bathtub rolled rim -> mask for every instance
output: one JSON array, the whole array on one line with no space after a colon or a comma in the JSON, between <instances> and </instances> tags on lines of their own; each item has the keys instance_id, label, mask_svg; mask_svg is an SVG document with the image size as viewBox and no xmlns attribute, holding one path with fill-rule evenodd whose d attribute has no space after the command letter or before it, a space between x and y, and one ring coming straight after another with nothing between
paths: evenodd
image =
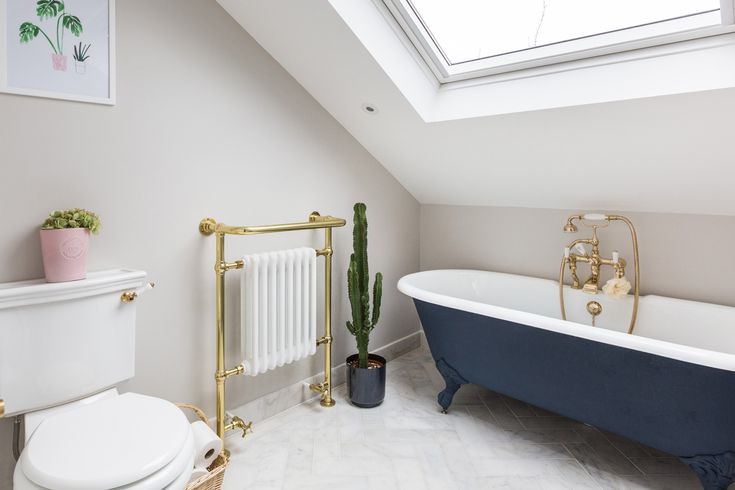
<instances>
[{"instance_id":1,"label":"bathtub rolled rim","mask_svg":"<svg viewBox=\"0 0 735 490\"><path fill-rule=\"evenodd\" d=\"M421 301L537 328L582 338L593 341L635 350L694 364L735 372L735 355L673 343L657 339L632 335L622 332L592 327L582 324L541 315L433 292L418 286L412 282L418 277L433 274L473 274L477 275L488 274L521 277L541 281L556 282L551 280L515 274L468 269L439 269L417 272L403 276L398 282L397 287L403 294Z\"/></svg>"}]
</instances>

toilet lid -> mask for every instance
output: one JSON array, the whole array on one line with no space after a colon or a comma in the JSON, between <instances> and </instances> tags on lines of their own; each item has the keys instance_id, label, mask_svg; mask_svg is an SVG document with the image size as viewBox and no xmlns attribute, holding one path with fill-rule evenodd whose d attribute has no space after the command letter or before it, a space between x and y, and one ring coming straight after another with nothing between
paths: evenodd
<instances>
[{"instance_id":1,"label":"toilet lid","mask_svg":"<svg viewBox=\"0 0 735 490\"><path fill-rule=\"evenodd\" d=\"M33 434L25 449L22 464L23 473L32 481L43 487L61 490L104 490L122 486L147 477L171 462L183 449L190 431L190 426L184 414L174 405L164 400L132 393L126 393L50 417L42 422Z\"/></svg>"}]
</instances>

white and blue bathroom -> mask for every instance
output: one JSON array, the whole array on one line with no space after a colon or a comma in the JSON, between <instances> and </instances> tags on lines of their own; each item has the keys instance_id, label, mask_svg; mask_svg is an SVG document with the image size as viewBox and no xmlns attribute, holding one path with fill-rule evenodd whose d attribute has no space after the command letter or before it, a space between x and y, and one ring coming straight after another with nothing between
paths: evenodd
<instances>
[{"instance_id":1,"label":"white and blue bathroom","mask_svg":"<svg viewBox=\"0 0 735 490\"><path fill-rule=\"evenodd\" d=\"M584 490L735 490L735 176L732 115L735 110L735 0L527 0L522 2L454 0L0 0L0 204L5 210L0 247L0 490Z\"/></svg>"}]
</instances>

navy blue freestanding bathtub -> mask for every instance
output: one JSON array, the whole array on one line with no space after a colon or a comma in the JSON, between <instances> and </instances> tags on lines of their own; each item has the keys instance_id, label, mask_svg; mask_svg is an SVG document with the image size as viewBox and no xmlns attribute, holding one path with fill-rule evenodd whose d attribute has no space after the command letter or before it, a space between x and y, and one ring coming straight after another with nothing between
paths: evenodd
<instances>
[{"instance_id":1,"label":"navy blue freestanding bathtub","mask_svg":"<svg viewBox=\"0 0 735 490\"><path fill-rule=\"evenodd\" d=\"M631 298L615 300L600 296L593 298L603 304L603 313L593 328L583 306L590 296L576 290L566 290L569 322L560 319L557 282L548 280L500 273L463 270L444 270L415 273L399 280L399 290L413 298L435 363L447 386L438 396L439 405L446 411L460 386L471 382L565 416L629 438L678 456L696 472L706 490L725 490L735 478L735 308L655 296L641 296L638 322L634 336L626 333Z\"/></svg>"}]
</instances>

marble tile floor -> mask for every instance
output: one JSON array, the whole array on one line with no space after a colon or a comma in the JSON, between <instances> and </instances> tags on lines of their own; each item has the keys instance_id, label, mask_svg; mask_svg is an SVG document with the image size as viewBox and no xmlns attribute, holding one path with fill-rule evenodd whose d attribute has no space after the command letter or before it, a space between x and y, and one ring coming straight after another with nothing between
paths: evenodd
<instances>
[{"instance_id":1,"label":"marble tile floor","mask_svg":"<svg viewBox=\"0 0 735 490\"><path fill-rule=\"evenodd\" d=\"M227 439L233 457L225 479L224 490L306 490L311 489L354 490L430 489L447 490L502 489L655 489L678 490L702 488L694 474L676 458L620 437L607 433L476 386L465 386L457 394L448 415L439 413L436 396L443 383L429 354L421 348L389 362L386 401L374 410L352 407L346 399L344 385L335 389L336 407L323 409L316 399L290 409L257 425L253 434L244 439L235 436Z\"/></svg>"}]
</instances>

